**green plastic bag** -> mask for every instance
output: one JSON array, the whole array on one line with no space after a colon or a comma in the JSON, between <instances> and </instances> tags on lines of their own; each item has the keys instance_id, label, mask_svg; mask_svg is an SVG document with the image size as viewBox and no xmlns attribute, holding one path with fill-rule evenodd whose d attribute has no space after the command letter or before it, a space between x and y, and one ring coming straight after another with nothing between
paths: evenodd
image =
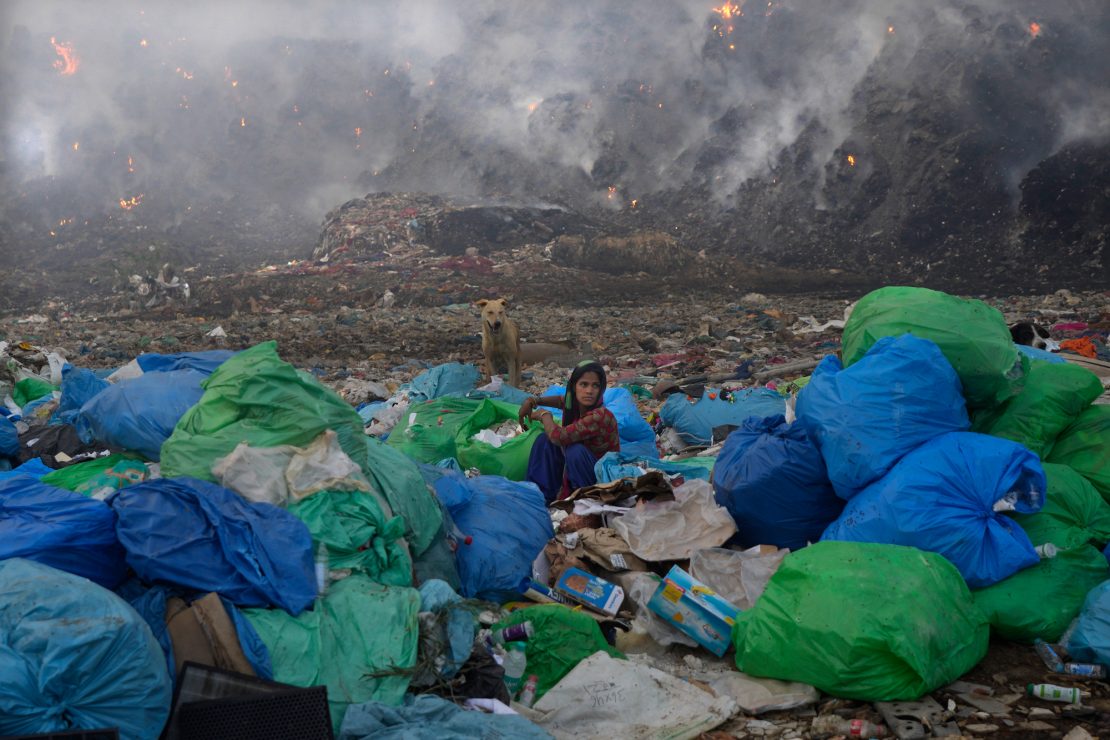
<instances>
[{"instance_id":1,"label":"green plastic bag","mask_svg":"<svg viewBox=\"0 0 1110 740\"><path fill-rule=\"evenodd\" d=\"M1010 640L1030 642L1039 637L1050 643L1056 641L1079 612L1089 591L1110 576L1107 560L1099 550L1089 545L1082 545L1074 549L1059 551L1054 558L1042 560L1038 565L1025 569L994 585L974 592L975 603L986 615L997 635Z\"/></svg>"},{"instance_id":2,"label":"green plastic bag","mask_svg":"<svg viewBox=\"0 0 1110 740\"><path fill-rule=\"evenodd\" d=\"M488 475L498 475L513 481L521 481L525 478L532 445L543 430L540 424L534 424L523 433L506 441L499 448L471 438L483 429L494 427L506 421L518 419L519 406L487 398L463 423L456 434L457 458L464 469L475 468Z\"/></svg>"},{"instance_id":3,"label":"green plastic bag","mask_svg":"<svg viewBox=\"0 0 1110 740\"><path fill-rule=\"evenodd\" d=\"M105 494L148 479L148 470L143 460L117 453L108 456L68 466L54 471L46 475L41 479L43 483L89 496L95 495L100 499Z\"/></svg>"},{"instance_id":4,"label":"green plastic bag","mask_svg":"<svg viewBox=\"0 0 1110 740\"><path fill-rule=\"evenodd\" d=\"M36 378L25 378L15 383L12 392L13 401L20 407L24 406L31 402L39 399L52 393L56 389L53 385L47 381Z\"/></svg>"},{"instance_id":5,"label":"green plastic bag","mask_svg":"<svg viewBox=\"0 0 1110 740\"><path fill-rule=\"evenodd\" d=\"M1046 460L1050 462L1067 465L1090 481L1106 501L1110 503L1110 405L1092 405L1085 411L1066 429L1061 433Z\"/></svg>"},{"instance_id":6,"label":"green plastic bag","mask_svg":"<svg viewBox=\"0 0 1110 740\"><path fill-rule=\"evenodd\" d=\"M364 574L379 583L395 586L411 585L412 561L403 543L404 523L400 517L386 519L373 494L362 491L320 491L290 506L288 510L304 522L312 535L314 552L322 541L328 549L330 569L350 569Z\"/></svg>"},{"instance_id":7,"label":"green plastic bag","mask_svg":"<svg viewBox=\"0 0 1110 740\"><path fill-rule=\"evenodd\" d=\"M1089 481L1066 465L1044 463L1043 467L1047 480L1047 488L1045 504L1039 512L1027 515L1017 514L1010 515L1024 530L1035 547L1050 542L1061 549L1069 550L1091 543L1101 546L1110 541L1110 508Z\"/></svg>"},{"instance_id":8,"label":"green plastic bag","mask_svg":"<svg viewBox=\"0 0 1110 740\"><path fill-rule=\"evenodd\" d=\"M407 413L403 415L389 436L387 444L419 462L434 463L447 458L457 458L456 435L469 416L483 403L477 400L449 397L444 397L410 405Z\"/></svg>"},{"instance_id":9,"label":"green plastic bag","mask_svg":"<svg viewBox=\"0 0 1110 740\"><path fill-rule=\"evenodd\" d=\"M270 652L275 680L301 687L326 685L333 724L337 732L347 706L372 700L398 706L406 692L417 657L419 594L415 589L382 586L361 575L353 575L332 584L324 599L318 599L313 610L294 617L280 609L246 609L242 610Z\"/></svg>"},{"instance_id":10,"label":"green plastic bag","mask_svg":"<svg viewBox=\"0 0 1110 740\"><path fill-rule=\"evenodd\" d=\"M189 476L213 482L212 463L229 454L241 441L260 448L288 444L304 448L326 429L335 430L340 447L362 468L364 474L379 490L395 514L403 517L414 556L424 551L436 535L442 517L415 464L404 455L365 435L361 418L342 398L308 374L279 359L274 341L262 343L229 358L202 385L206 391L199 402L181 418L170 438L163 444L161 466L165 477Z\"/></svg>"},{"instance_id":11,"label":"green plastic bag","mask_svg":"<svg viewBox=\"0 0 1110 740\"><path fill-rule=\"evenodd\" d=\"M732 634L738 669L752 675L808 683L833 696L870 701L913 700L960 677L982 659L988 649L989 627L956 568L940 555L904 546L829 541L820 542L788 555L753 608L739 615Z\"/></svg>"},{"instance_id":12,"label":"green plastic bag","mask_svg":"<svg viewBox=\"0 0 1110 740\"><path fill-rule=\"evenodd\" d=\"M607 643L596 620L584 613L562 605L554 604L525 607L512 612L506 620L494 626L493 630L530 621L535 633L526 642L527 674L537 676L537 700L553 687L581 661L600 650L615 658L624 659L624 655Z\"/></svg>"},{"instance_id":13,"label":"green plastic bag","mask_svg":"<svg viewBox=\"0 0 1110 740\"><path fill-rule=\"evenodd\" d=\"M842 339L842 357L845 368L861 359L879 338L909 333L936 343L959 376L968 405L974 408L993 407L1018 393L1028 361L1017 351L1002 313L980 301L962 299L940 292L922 288L890 286L871 292L857 303L844 329Z\"/></svg>"},{"instance_id":14,"label":"green plastic bag","mask_svg":"<svg viewBox=\"0 0 1110 740\"><path fill-rule=\"evenodd\" d=\"M1082 367L1067 363L1051 363L1039 360L1033 360L1022 392L995 409L980 411L974 415L972 431L1003 437L1022 444L1042 458L1048 453L1059 434L1077 418L1104 391L1097 375Z\"/></svg>"}]
</instances>

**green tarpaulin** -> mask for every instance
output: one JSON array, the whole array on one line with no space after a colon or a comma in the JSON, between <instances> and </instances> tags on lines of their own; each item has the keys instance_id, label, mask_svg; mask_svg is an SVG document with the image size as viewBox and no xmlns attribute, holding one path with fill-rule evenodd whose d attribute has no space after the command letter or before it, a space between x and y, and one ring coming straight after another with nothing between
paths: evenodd
<instances>
[{"instance_id":1,"label":"green tarpaulin","mask_svg":"<svg viewBox=\"0 0 1110 740\"><path fill-rule=\"evenodd\" d=\"M54 471L46 475L41 479L43 483L76 492L88 496L118 490L147 479L148 471L143 460L118 453L69 466Z\"/></svg>"}]
</instances>

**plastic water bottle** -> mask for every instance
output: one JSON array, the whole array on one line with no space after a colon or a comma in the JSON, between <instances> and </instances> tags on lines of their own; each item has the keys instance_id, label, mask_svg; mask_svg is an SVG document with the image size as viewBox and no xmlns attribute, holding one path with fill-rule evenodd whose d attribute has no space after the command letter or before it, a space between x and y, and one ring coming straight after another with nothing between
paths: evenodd
<instances>
[{"instance_id":1,"label":"plastic water bottle","mask_svg":"<svg viewBox=\"0 0 1110 740\"><path fill-rule=\"evenodd\" d=\"M315 559L315 573L317 585L318 596L322 597L326 594L328 586L329 566L329 553L325 543L321 541L317 549Z\"/></svg>"},{"instance_id":2,"label":"plastic water bottle","mask_svg":"<svg viewBox=\"0 0 1110 740\"><path fill-rule=\"evenodd\" d=\"M506 643L507 652L502 665L504 672L504 681L509 692L510 698L515 697L521 686L527 662L524 643L516 642Z\"/></svg>"},{"instance_id":3,"label":"plastic water bottle","mask_svg":"<svg viewBox=\"0 0 1110 740\"><path fill-rule=\"evenodd\" d=\"M534 636L534 627L531 621L526 621L519 624L509 626L493 632L492 637L493 642L498 645L504 645L508 643L518 642L525 642Z\"/></svg>"},{"instance_id":4,"label":"plastic water bottle","mask_svg":"<svg viewBox=\"0 0 1110 740\"><path fill-rule=\"evenodd\" d=\"M1063 662L1052 646L1038 638L1034 642L1034 648L1037 654L1045 664L1048 669L1054 672L1064 672L1064 667Z\"/></svg>"},{"instance_id":5,"label":"plastic water bottle","mask_svg":"<svg viewBox=\"0 0 1110 740\"><path fill-rule=\"evenodd\" d=\"M1083 698L1091 696L1090 694L1075 687L1064 687L1051 684L1028 684L1027 689L1027 695L1050 701L1057 701L1072 704L1079 704Z\"/></svg>"},{"instance_id":6,"label":"plastic water bottle","mask_svg":"<svg viewBox=\"0 0 1110 740\"><path fill-rule=\"evenodd\" d=\"M1101 679L1106 677L1106 673L1105 668L1100 664L1078 663L1067 662L1063 665L1062 672L1071 675L1089 678Z\"/></svg>"},{"instance_id":7,"label":"plastic water bottle","mask_svg":"<svg viewBox=\"0 0 1110 740\"><path fill-rule=\"evenodd\" d=\"M520 694L519 703L526 707L530 707L534 704L538 681L538 676L533 674L529 676Z\"/></svg>"}]
</instances>

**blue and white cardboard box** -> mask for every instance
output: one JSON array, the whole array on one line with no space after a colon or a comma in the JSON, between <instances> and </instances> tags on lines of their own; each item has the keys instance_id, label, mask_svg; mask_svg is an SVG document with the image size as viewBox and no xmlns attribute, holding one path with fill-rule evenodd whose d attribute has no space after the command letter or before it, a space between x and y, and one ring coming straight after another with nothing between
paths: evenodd
<instances>
[{"instance_id":1,"label":"blue and white cardboard box","mask_svg":"<svg viewBox=\"0 0 1110 740\"><path fill-rule=\"evenodd\" d=\"M605 580L592 575L580 569L571 567L566 570L556 585L556 589L575 601L605 614L616 615L624 599L624 593L623 589Z\"/></svg>"},{"instance_id":2,"label":"blue and white cardboard box","mask_svg":"<svg viewBox=\"0 0 1110 740\"><path fill-rule=\"evenodd\" d=\"M732 627L740 610L718 595L711 589L677 566L673 566L661 583L648 604L649 609L720 658L730 646Z\"/></svg>"}]
</instances>

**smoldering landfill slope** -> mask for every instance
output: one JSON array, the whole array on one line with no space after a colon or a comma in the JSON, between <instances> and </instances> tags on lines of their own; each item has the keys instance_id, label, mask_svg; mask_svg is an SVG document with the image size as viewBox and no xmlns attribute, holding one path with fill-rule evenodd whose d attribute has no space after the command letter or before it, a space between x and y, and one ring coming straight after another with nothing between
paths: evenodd
<instances>
[{"instance_id":1,"label":"smoldering landfill slope","mask_svg":"<svg viewBox=\"0 0 1110 740\"><path fill-rule=\"evenodd\" d=\"M307 257L324 214L347 198L373 191L418 191L530 206L559 206L621 231L664 230L685 245L728 259L844 269L878 279L918 281L969 290L1105 284L1110 152L1110 91L1105 81L1105 59L1110 58L1110 6L1098 0L874 4L862 1L748 2L526 4L483 2L281 4L11 3L2 9L0 94L5 101L0 168L0 248L32 272L105 261L118 251L154 246L204 264Z\"/></svg>"}]
</instances>

